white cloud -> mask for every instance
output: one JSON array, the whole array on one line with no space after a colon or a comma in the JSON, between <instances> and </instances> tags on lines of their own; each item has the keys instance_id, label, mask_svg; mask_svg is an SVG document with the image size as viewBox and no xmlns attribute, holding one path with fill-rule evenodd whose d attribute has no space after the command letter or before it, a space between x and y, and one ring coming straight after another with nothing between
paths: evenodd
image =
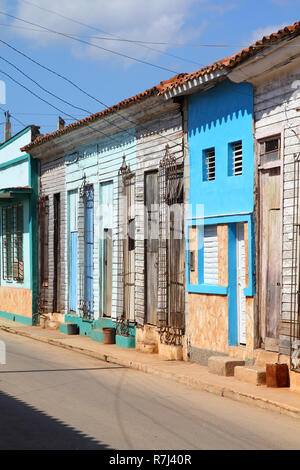
<instances>
[{"instance_id":1,"label":"white cloud","mask_svg":"<svg viewBox=\"0 0 300 470\"><path fill-rule=\"evenodd\" d=\"M287 22L277 25L272 25L256 29L256 30L252 32L252 34L250 38L249 44L255 43L256 41L260 40L265 36L267 36L273 33L275 33L279 30L285 27L288 23Z\"/></svg>"},{"instance_id":2,"label":"white cloud","mask_svg":"<svg viewBox=\"0 0 300 470\"><path fill-rule=\"evenodd\" d=\"M66 17L72 18L100 30L111 33L125 39L161 42L173 42L193 40L201 34L207 25L205 20L196 28L187 27L188 20L192 17L194 5L204 3L208 0L89 0L52 0L50 4L48 0L31 0L40 7L54 11L64 16L64 18L42 10L22 0L18 0L14 15L29 21L60 32L79 34L83 36L106 36L103 32L80 25L70 21ZM117 56L99 49L82 44L55 34L19 29L14 29L14 33L27 39L36 47L44 47L49 45L62 44L71 50L73 55L80 57L86 57L97 60L120 60ZM156 52L137 45L124 42L96 40L85 37L87 42L131 56L144 60L155 60L161 52ZM14 20L13 25L31 28L35 27ZM150 47L163 51L167 50L167 46L151 46ZM126 66L134 62L124 59L120 59Z\"/></svg>"}]
</instances>

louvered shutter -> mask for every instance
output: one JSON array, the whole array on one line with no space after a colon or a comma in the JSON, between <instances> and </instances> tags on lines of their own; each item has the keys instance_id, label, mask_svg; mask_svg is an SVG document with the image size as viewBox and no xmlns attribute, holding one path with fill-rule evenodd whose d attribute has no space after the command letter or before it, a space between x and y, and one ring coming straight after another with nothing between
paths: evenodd
<instances>
[{"instance_id":1,"label":"louvered shutter","mask_svg":"<svg viewBox=\"0 0 300 470\"><path fill-rule=\"evenodd\" d=\"M203 249L204 255L203 254L204 277L204 284L209 284L218 285L218 245L217 230L217 226L205 226L204 229L204 244Z\"/></svg>"}]
</instances>

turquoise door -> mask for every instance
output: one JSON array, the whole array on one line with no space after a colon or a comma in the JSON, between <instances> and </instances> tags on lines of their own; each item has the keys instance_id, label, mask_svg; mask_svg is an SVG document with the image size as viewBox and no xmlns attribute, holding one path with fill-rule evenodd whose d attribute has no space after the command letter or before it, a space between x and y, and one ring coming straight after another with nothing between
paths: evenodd
<instances>
[{"instance_id":1,"label":"turquoise door","mask_svg":"<svg viewBox=\"0 0 300 470\"><path fill-rule=\"evenodd\" d=\"M71 235L71 245L70 250L71 254L70 265L70 310L74 312L76 312L77 308L77 254L78 248L77 250L78 241L77 232L72 232Z\"/></svg>"}]
</instances>

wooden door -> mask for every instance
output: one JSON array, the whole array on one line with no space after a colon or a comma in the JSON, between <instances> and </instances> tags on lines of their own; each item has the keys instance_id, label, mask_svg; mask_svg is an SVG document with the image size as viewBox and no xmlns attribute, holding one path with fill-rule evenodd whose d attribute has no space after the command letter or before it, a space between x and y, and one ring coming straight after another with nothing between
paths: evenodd
<instances>
[{"instance_id":1,"label":"wooden door","mask_svg":"<svg viewBox=\"0 0 300 470\"><path fill-rule=\"evenodd\" d=\"M260 171L260 275L259 279L260 329L261 340L264 345L266 350L274 351L278 351L278 330L280 318L280 305L281 287L280 283L281 275L281 207L280 203L281 185L280 167L275 167L270 169L264 169Z\"/></svg>"},{"instance_id":2,"label":"wooden door","mask_svg":"<svg viewBox=\"0 0 300 470\"><path fill-rule=\"evenodd\" d=\"M60 295L61 277L60 272L61 274L61 260L60 237L60 193L54 195L54 275L53 298L53 312L60 312Z\"/></svg>"},{"instance_id":3,"label":"wooden door","mask_svg":"<svg viewBox=\"0 0 300 470\"><path fill-rule=\"evenodd\" d=\"M237 225L237 299L238 321L238 333L239 344L246 345L246 298L244 292L246 285L245 258L244 226L245 224L241 223Z\"/></svg>"},{"instance_id":4,"label":"wooden door","mask_svg":"<svg viewBox=\"0 0 300 470\"><path fill-rule=\"evenodd\" d=\"M170 206L169 217L170 235L168 243L168 270L169 290L168 294L169 298L169 312L168 325L178 328L184 328L184 315L185 311L184 302L185 298L184 293L185 271L185 251L183 215L183 203L178 203L171 207Z\"/></svg>"},{"instance_id":5,"label":"wooden door","mask_svg":"<svg viewBox=\"0 0 300 470\"><path fill-rule=\"evenodd\" d=\"M149 324L156 325L157 321L157 309L158 287L158 200L158 173L155 172L145 174L145 204L146 208L145 233L146 237L145 244L145 304L146 322Z\"/></svg>"}]
</instances>

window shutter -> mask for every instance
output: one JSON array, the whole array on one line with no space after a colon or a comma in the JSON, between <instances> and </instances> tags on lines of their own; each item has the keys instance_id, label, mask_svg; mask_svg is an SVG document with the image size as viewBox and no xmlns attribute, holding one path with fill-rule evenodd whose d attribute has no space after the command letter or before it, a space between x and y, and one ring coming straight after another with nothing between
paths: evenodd
<instances>
[{"instance_id":1,"label":"window shutter","mask_svg":"<svg viewBox=\"0 0 300 470\"><path fill-rule=\"evenodd\" d=\"M203 249L204 255L203 254L204 274L204 284L209 284L218 285L218 247L217 226L205 226L204 229L204 245Z\"/></svg>"},{"instance_id":2,"label":"window shutter","mask_svg":"<svg viewBox=\"0 0 300 470\"><path fill-rule=\"evenodd\" d=\"M233 175L241 175L242 173L242 156L243 158L242 151L242 142L240 141L233 143L233 162L232 160L233 166Z\"/></svg>"}]
</instances>

